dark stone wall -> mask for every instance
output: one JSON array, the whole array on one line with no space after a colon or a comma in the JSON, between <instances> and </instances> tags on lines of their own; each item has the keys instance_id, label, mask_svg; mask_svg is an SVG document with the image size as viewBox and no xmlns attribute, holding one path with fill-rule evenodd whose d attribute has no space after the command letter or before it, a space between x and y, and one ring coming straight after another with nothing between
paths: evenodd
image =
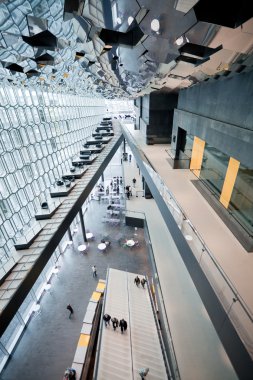
<instances>
[{"instance_id":1,"label":"dark stone wall","mask_svg":"<svg viewBox=\"0 0 253 380\"><path fill-rule=\"evenodd\" d=\"M180 91L178 104L178 108L183 110L226 123L233 124L245 129L253 130L253 70L252 72L237 74L231 77L226 77L210 82L203 82L189 89Z\"/></svg>"},{"instance_id":2,"label":"dark stone wall","mask_svg":"<svg viewBox=\"0 0 253 380\"><path fill-rule=\"evenodd\" d=\"M185 129L188 133L201 138L211 145L228 155L233 157L249 168L253 168L253 72L236 74L230 78L229 77L201 83L185 90L180 91L178 102L178 106L174 113L173 128L173 136L175 136L175 142L172 142L172 149L178 148L177 141L178 127Z\"/></svg>"}]
</instances>

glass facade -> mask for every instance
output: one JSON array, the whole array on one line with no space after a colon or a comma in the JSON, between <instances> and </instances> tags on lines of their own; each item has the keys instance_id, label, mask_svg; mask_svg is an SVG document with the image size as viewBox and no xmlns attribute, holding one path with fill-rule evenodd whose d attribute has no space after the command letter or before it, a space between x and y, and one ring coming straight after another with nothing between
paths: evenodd
<instances>
[{"instance_id":1,"label":"glass facade","mask_svg":"<svg viewBox=\"0 0 253 380\"><path fill-rule=\"evenodd\" d=\"M1 223L0 230L0 264L7 260L14 242L14 238L18 237L34 223L34 216L40 207L40 202L49 196L49 189L62 174L70 168L72 157L77 154L84 139L90 136L95 126L99 124L105 113L105 103L103 99L85 97L62 93L53 93L43 87L42 89L5 85L0 88L0 219Z\"/></svg>"}]
</instances>

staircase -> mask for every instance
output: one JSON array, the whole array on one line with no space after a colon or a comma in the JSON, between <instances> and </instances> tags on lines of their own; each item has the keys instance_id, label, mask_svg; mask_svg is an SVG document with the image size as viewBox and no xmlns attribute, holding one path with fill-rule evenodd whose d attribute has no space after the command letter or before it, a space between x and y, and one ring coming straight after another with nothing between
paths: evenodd
<instances>
[{"instance_id":1,"label":"staircase","mask_svg":"<svg viewBox=\"0 0 253 380\"><path fill-rule=\"evenodd\" d=\"M109 269L104 312L109 314L112 318L115 317L119 320L123 318L128 322L128 330L122 334L119 327L114 331L112 325L106 327L103 326L99 359L97 380L103 380L107 379L114 380L140 380L139 369L145 367L150 368L146 379L161 380L167 380L167 376L155 321L147 288L143 289L141 285L138 288L134 283L135 274L113 269Z\"/></svg>"}]
</instances>

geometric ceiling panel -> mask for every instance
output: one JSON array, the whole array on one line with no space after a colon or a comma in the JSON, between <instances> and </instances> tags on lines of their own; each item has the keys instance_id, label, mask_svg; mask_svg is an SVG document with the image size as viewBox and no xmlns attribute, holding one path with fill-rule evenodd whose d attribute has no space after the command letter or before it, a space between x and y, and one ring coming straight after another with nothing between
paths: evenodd
<instances>
[{"instance_id":1,"label":"geometric ceiling panel","mask_svg":"<svg viewBox=\"0 0 253 380\"><path fill-rule=\"evenodd\" d=\"M104 0L35 0L30 0L0 1L0 80L7 79L29 86L38 84L57 90L98 97L115 98L133 98L157 89L163 88L167 91L173 91L213 77L224 75L235 75L240 71L253 69L253 23L252 14L253 2L244 0L238 1L232 0L228 2L230 8L223 11L218 0L207 1L201 0L122 0L118 1Z\"/></svg>"}]
</instances>

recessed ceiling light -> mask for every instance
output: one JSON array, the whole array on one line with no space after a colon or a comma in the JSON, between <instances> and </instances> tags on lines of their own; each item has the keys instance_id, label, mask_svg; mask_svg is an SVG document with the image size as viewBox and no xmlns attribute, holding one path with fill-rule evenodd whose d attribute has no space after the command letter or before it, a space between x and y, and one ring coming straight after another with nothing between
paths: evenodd
<instances>
[{"instance_id":1,"label":"recessed ceiling light","mask_svg":"<svg viewBox=\"0 0 253 380\"><path fill-rule=\"evenodd\" d=\"M129 16L128 19L128 25L130 26L134 20L135 19L131 16Z\"/></svg>"},{"instance_id":2,"label":"recessed ceiling light","mask_svg":"<svg viewBox=\"0 0 253 380\"><path fill-rule=\"evenodd\" d=\"M182 36L178 38L175 42L178 46L182 45L184 41L184 40L183 36Z\"/></svg>"},{"instance_id":3,"label":"recessed ceiling light","mask_svg":"<svg viewBox=\"0 0 253 380\"><path fill-rule=\"evenodd\" d=\"M189 41L188 37L182 36L180 37L174 42L179 46L186 42L189 43Z\"/></svg>"},{"instance_id":4,"label":"recessed ceiling light","mask_svg":"<svg viewBox=\"0 0 253 380\"><path fill-rule=\"evenodd\" d=\"M158 32L160 28L160 23L158 19L153 19L151 22L151 28L153 31Z\"/></svg>"}]
</instances>

